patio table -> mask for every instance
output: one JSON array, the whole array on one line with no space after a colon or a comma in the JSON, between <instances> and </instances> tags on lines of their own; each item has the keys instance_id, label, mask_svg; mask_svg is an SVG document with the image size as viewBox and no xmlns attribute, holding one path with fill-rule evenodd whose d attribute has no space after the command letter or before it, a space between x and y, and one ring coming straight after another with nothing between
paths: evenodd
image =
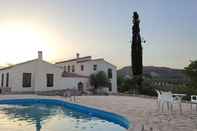
<instances>
[{"instance_id":1,"label":"patio table","mask_svg":"<svg viewBox=\"0 0 197 131\"><path fill-rule=\"evenodd\" d=\"M180 102L185 95L186 97L186 94L173 94L173 98L174 97L177 99L175 100L180 100Z\"/></svg>"}]
</instances>

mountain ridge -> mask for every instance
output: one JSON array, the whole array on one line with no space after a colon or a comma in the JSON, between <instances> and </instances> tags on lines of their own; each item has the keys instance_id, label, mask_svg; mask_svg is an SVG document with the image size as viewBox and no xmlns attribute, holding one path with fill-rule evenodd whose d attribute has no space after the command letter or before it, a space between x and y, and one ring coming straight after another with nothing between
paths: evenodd
<instances>
[{"instance_id":1,"label":"mountain ridge","mask_svg":"<svg viewBox=\"0 0 197 131\"><path fill-rule=\"evenodd\" d=\"M188 78L184 72L184 69L179 69L167 67L151 66L144 66L143 69L143 74L146 76L154 77L164 79L176 79L183 80L188 79ZM126 77L131 76L132 78L132 75L131 66L126 66L122 68L117 71L118 75L121 76Z\"/></svg>"}]
</instances>

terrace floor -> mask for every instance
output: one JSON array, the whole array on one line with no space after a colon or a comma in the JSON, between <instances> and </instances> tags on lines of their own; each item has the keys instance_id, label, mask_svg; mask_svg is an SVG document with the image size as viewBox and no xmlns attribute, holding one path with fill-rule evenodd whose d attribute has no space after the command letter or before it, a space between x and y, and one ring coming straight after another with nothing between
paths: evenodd
<instances>
[{"instance_id":1,"label":"terrace floor","mask_svg":"<svg viewBox=\"0 0 197 131\"><path fill-rule=\"evenodd\" d=\"M183 110L182 115L179 111L179 106L177 105L176 104L173 108L173 112L167 112L167 109L164 110L164 112L158 111L158 107L156 101L156 99L130 96L81 96L77 98L77 103L88 106L95 107L120 114L128 118L132 123L133 128L129 129L129 131L197 131L197 112L195 108L191 112L190 104L184 103L182 105ZM64 97L54 96L48 96L26 95L0 95L0 99L15 98L54 98L63 100L68 101L68 99L62 98Z\"/></svg>"},{"instance_id":2,"label":"terrace floor","mask_svg":"<svg viewBox=\"0 0 197 131\"><path fill-rule=\"evenodd\" d=\"M162 111L158 111L158 107L156 101L156 99L148 98L137 97L125 96L81 96L79 102L85 105L89 105L93 106L110 111L118 113L126 117L132 122L133 128L128 130L131 131L142 131L144 127L144 131L197 131L197 112L194 107L193 111L191 111L190 104L183 103L182 106L182 114L181 114L179 109L179 105L174 105L173 108L173 112L169 113L166 106L164 110L163 114Z\"/></svg>"}]
</instances>

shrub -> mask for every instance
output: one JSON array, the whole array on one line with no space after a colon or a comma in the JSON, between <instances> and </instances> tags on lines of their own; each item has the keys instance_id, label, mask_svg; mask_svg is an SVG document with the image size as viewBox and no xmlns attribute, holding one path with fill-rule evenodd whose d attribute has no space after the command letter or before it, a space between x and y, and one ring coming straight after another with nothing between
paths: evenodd
<instances>
[{"instance_id":1,"label":"shrub","mask_svg":"<svg viewBox=\"0 0 197 131\"><path fill-rule=\"evenodd\" d=\"M148 81L144 80L142 84L142 86L143 87L139 88L139 93L144 95L153 96L157 96L157 94L154 87L150 85L150 83Z\"/></svg>"},{"instance_id":2,"label":"shrub","mask_svg":"<svg viewBox=\"0 0 197 131\"><path fill-rule=\"evenodd\" d=\"M90 77L90 82L91 86L93 86L94 87L92 91L94 92L92 93L96 93L98 89L104 88L105 87L109 87L110 82L105 72L103 71L99 71L99 72L95 74L91 74Z\"/></svg>"},{"instance_id":3,"label":"shrub","mask_svg":"<svg viewBox=\"0 0 197 131\"><path fill-rule=\"evenodd\" d=\"M178 87L174 87L172 90L173 94L174 93L186 94L186 96L182 98L185 100L186 100L190 101L191 97L190 99L191 95L197 95L197 89L193 88L189 86L176 86Z\"/></svg>"}]
</instances>

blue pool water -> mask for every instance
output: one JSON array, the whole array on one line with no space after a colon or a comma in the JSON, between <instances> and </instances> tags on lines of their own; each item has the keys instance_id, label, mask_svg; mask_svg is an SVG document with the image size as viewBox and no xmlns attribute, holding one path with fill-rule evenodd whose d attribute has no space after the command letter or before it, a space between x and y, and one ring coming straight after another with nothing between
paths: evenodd
<instances>
[{"instance_id":1,"label":"blue pool water","mask_svg":"<svg viewBox=\"0 0 197 131\"><path fill-rule=\"evenodd\" d=\"M122 126L119 124L114 124L118 122L118 121L113 122L113 120L110 122L109 120L105 120L95 116L90 113L88 114L77 111L71 110L71 108L65 108L65 105L52 104L41 102L40 103L36 102L9 102L5 103L7 102L1 102L0 100L0 131L100 131L98 130L107 131L126 131L126 129ZM103 116L104 119L107 116Z\"/></svg>"}]
</instances>

